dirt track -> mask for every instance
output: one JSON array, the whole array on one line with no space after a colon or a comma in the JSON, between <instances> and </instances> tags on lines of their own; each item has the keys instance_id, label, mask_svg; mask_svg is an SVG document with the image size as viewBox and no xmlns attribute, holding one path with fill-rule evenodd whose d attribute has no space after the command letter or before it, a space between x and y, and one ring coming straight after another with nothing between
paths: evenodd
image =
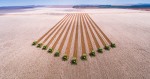
<instances>
[{"instance_id":1,"label":"dirt track","mask_svg":"<svg viewBox=\"0 0 150 79\"><path fill-rule=\"evenodd\" d=\"M94 21L103 31L107 35L111 41L115 42L118 47L109 51L105 51L101 54L96 53L96 57L87 56L88 61L81 61L80 58L81 54L77 55L79 60L77 65L71 65L69 61L62 61L61 58L64 54L67 47L67 45L71 45L71 49L74 48L73 44L75 40L75 30L72 36L72 44L66 44L69 42L64 42L64 49L63 47L59 58L55 58L53 55L54 53L50 54L43 50L36 48L30 45L34 40L40 37L47 31L51 28L67 14L66 9L51 9L45 8L29 12L15 13L18 14L31 14L33 15L8 15L10 14L0 16L0 75L0 79L149 79L150 77L149 72L150 74L150 41L149 43L150 35L150 16L148 11L131 10L117 9L99 9L89 10L91 9L85 10L79 10L76 12L87 12ZM40 12L47 13L49 10L49 13L56 12L60 15L42 14L38 15L34 15L34 13ZM64 38L60 38L60 40L54 49L58 49L61 42ZM94 45L94 41L95 40L91 39L93 49L95 50L98 48ZM70 50L70 55L69 59L70 61L73 55L73 50ZM87 42L85 48L87 53L89 52ZM99 37L97 36L98 41L101 47L103 45L100 41ZM53 45L57 38L56 37L49 47ZM83 34L86 34L85 29L83 26ZM66 39L70 39L70 34L66 38ZM78 37L82 36L80 31ZM81 43L78 44L80 44L78 48L81 49ZM71 30L69 30L68 33L71 34ZM54 37L54 32L53 34L50 38ZM71 24L75 26L77 24ZM92 37L90 33L90 39ZM85 35L84 38L88 38ZM81 39L77 41L81 42ZM49 42L45 42L46 45ZM75 12L76 8L72 13ZM61 35L64 37L65 34ZM91 30L87 29L89 33L89 31ZM96 32L93 33L96 35ZM98 29L96 29L99 33Z\"/></svg>"}]
</instances>

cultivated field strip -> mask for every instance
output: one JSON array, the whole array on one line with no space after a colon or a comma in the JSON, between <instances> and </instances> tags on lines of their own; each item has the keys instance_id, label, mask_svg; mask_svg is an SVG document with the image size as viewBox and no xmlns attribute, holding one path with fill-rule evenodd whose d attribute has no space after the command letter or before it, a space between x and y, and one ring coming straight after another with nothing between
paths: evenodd
<instances>
[{"instance_id":1,"label":"cultivated field strip","mask_svg":"<svg viewBox=\"0 0 150 79\"><path fill-rule=\"evenodd\" d=\"M71 62L73 64L77 64L77 59L78 61L80 57L82 61L83 60L87 60L87 55L92 56L90 57L96 56L96 52L101 53L103 53L103 48L106 50L110 50L110 46L112 48L116 47L114 43L108 38L100 28L92 19L88 14L84 13L71 13L73 14L68 14L53 27L41 37L36 41L34 41L32 45L37 45L38 48L41 48L41 46L43 50L47 50L48 49L47 53L53 53L54 51L54 56L59 58L60 54L63 54L62 59L64 61L68 60L69 59L71 55L69 54L73 54ZM86 52L86 44L88 48L89 49L87 50L91 52ZM81 45L81 49L78 49L79 45ZM97 49L96 51L94 48L94 44ZM64 48L65 48L64 52L61 50ZM56 47L58 44L58 49L56 49ZM78 52L80 50L83 52ZM77 56L82 55L79 57ZM75 39L72 38L75 37ZM73 48L70 47L73 46ZM73 50L73 52L70 51ZM80 42L81 44L78 43Z\"/></svg>"},{"instance_id":2,"label":"cultivated field strip","mask_svg":"<svg viewBox=\"0 0 150 79\"><path fill-rule=\"evenodd\" d=\"M63 23L61 22L63 22L67 19L68 15L67 15L61 20L53 27L41 37L35 42L38 43L48 34L48 33L54 29L55 30L59 27L57 26L61 26L59 25ZM52 31L51 33L53 33ZM51 34L50 33L50 35L51 35ZM48 35L48 37L49 37L49 36Z\"/></svg>"}]
</instances>

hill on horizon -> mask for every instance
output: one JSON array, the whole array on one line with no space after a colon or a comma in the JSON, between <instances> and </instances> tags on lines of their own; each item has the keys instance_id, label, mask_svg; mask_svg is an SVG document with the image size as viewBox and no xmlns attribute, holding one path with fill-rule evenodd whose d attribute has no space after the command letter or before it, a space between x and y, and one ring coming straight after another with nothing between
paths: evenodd
<instances>
[{"instance_id":1,"label":"hill on horizon","mask_svg":"<svg viewBox=\"0 0 150 79\"><path fill-rule=\"evenodd\" d=\"M130 5L33 5L19 6L2 6L1 5L0 10L11 9L25 9L34 8L41 7L56 8L150 8L150 4L132 4Z\"/></svg>"}]
</instances>

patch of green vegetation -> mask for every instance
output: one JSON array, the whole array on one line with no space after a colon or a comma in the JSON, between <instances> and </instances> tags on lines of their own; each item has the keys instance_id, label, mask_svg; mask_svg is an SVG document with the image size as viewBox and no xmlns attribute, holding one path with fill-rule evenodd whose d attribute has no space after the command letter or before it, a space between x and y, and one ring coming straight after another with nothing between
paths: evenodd
<instances>
[{"instance_id":1,"label":"patch of green vegetation","mask_svg":"<svg viewBox=\"0 0 150 79\"><path fill-rule=\"evenodd\" d=\"M75 57L73 57L72 61L71 59L71 64L76 65L77 63L77 58Z\"/></svg>"},{"instance_id":2,"label":"patch of green vegetation","mask_svg":"<svg viewBox=\"0 0 150 79\"><path fill-rule=\"evenodd\" d=\"M43 47L42 46L42 43L41 43L36 46L39 48Z\"/></svg>"},{"instance_id":3,"label":"patch of green vegetation","mask_svg":"<svg viewBox=\"0 0 150 79\"><path fill-rule=\"evenodd\" d=\"M37 41L34 41L32 44L34 47L37 43Z\"/></svg>"},{"instance_id":4,"label":"patch of green vegetation","mask_svg":"<svg viewBox=\"0 0 150 79\"><path fill-rule=\"evenodd\" d=\"M55 57L59 57L60 53L59 51L56 51L54 55Z\"/></svg>"},{"instance_id":5,"label":"patch of green vegetation","mask_svg":"<svg viewBox=\"0 0 150 79\"><path fill-rule=\"evenodd\" d=\"M87 56L85 52L83 55L82 53L81 60L87 60Z\"/></svg>"},{"instance_id":6,"label":"patch of green vegetation","mask_svg":"<svg viewBox=\"0 0 150 79\"><path fill-rule=\"evenodd\" d=\"M89 55L93 57L96 56L95 53L95 51L93 49Z\"/></svg>"},{"instance_id":7,"label":"patch of green vegetation","mask_svg":"<svg viewBox=\"0 0 150 79\"><path fill-rule=\"evenodd\" d=\"M113 48L117 47L116 46L115 43L111 43L110 47L111 46Z\"/></svg>"},{"instance_id":8,"label":"patch of green vegetation","mask_svg":"<svg viewBox=\"0 0 150 79\"><path fill-rule=\"evenodd\" d=\"M47 50L47 44L45 47L44 45L42 49L44 50Z\"/></svg>"},{"instance_id":9,"label":"patch of green vegetation","mask_svg":"<svg viewBox=\"0 0 150 79\"><path fill-rule=\"evenodd\" d=\"M53 51L53 49L51 48L49 48L48 53L52 53Z\"/></svg>"},{"instance_id":10,"label":"patch of green vegetation","mask_svg":"<svg viewBox=\"0 0 150 79\"><path fill-rule=\"evenodd\" d=\"M65 54L62 58L63 61L67 61L68 60L68 56Z\"/></svg>"},{"instance_id":11,"label":"patch of green vegetation","mask_svg":"<svg viewBox=\"0 0 150 79\"><path fill-rule=\"evenodd\" d=\"M106 50L110 50L110 47L106 45L104 48Z\"/></svg>"},{"instance_id":12,"label":"patch of green vegetation","mask_svg":"<svg viewBox=\"0 0 150 79\"><path fill-rule=\"evenodd\" d=\"M103 49L102 48L98 48L97 52L99 53L103 53Z\"/></svg>"}]
</instances>

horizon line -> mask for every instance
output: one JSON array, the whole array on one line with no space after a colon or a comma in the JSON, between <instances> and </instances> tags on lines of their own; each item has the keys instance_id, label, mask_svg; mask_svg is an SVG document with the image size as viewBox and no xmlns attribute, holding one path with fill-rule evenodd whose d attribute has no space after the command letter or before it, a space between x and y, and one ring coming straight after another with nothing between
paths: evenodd
<instances>
[{"instance_id":1,"label":"horizon line","mask_svg":"<svg viewBox=\"0 0 150 79\"><path fill-rule=\"evenodd\" d=\"M68 4L63 4L59 5L61 4L55 5L50 5L52 4L48 5L43 5L45 4L41 5L43 4L39 5L41 4L37 5L39 4L35 5L30 4L32 5L10 5L0 6L1 7L9 7L13 6L11 7L15 6L19 6L17 7L22 6L69 6L82 5L131 5L144 4L149 4L150 6L150 3L136 3L134 4L79 4L71 5L73 4L69 5L70 4L66 5Z\"/></svg>"}]
</instances>

